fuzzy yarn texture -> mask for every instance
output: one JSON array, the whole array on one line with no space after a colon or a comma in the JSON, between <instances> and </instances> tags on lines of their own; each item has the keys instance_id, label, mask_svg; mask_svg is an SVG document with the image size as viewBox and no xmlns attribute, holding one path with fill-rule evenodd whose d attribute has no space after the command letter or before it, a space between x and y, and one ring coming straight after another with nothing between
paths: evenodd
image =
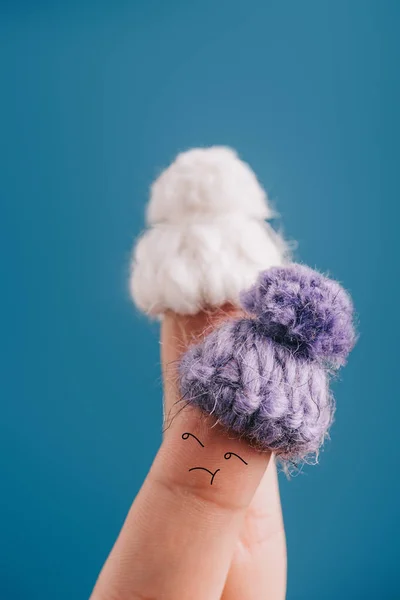
<instances>
[{"instance_id":1,"label":"fuzzy yarn texture","mask_svg":"<svg viewBox=\"0 0 400 600\"><path fill-rule=\"evenodd\" d=\"M134 249L131 265L130 288L132 297L139 309L152 316L160 315L168 309L181 314L196 314L201 309L231 303L238 306L240 292L254 283L259 272L271 266L286 264L289 254L285 242L265 220L273 216L266 194L248 164L242 161L231 148L214 146L209 148L197 148L181 153L153 184L147 211L148 230L140 237Z\"/></svg>"},{"instance_id":2,"label":"fuzzy yarn texture","mask_svg":"<svg viewBox=\"0 0 400 600\"><path fill-rule=\"evenodd\" d=\"M356 340L353 322L353 310L351 298L338 283L305 266L292 264L285 267L274 267L260 274L256 283L241 295L242 307L253 316L226 322L207 337L202 343L192 346L183 356L179 365L180 387L184 400L215 416L222 425L264 450L272 451L283 460L298 462L312 455L316 455L327 434L334 415L334 400L329 388L329 376L344 363Z\"/></svg>"}]
</instances>

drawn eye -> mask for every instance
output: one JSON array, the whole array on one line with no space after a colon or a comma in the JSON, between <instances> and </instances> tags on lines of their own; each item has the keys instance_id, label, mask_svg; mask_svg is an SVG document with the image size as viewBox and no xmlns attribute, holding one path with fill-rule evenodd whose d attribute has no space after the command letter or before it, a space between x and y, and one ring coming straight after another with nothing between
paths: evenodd
<instances>
[{"instance_id":1,"label":"drawn eye","mask_svg":"<svg viewBox=\"0 0 400 600\"><path fill-rule=\"evenodd\" d=\"M182 439L186 440L190 437L188 436L192 437L197 440L197 441L204 449L204 444L194 435L188 432L186 432L181 435Z\"/></svg>"},{"instance_id":2,"label":"drawn eye","mask_svg":"<svg viewBox=\"0 0 400 600\"><path fill-rule=\"evenodd\" d=\"M228 460L233 456L237 457L240 460L246 465L248 465L248 464L245 460L235 453L233 452L227 452L224 454L224 458L227 460Z\"/></svg>"}]
</instances>

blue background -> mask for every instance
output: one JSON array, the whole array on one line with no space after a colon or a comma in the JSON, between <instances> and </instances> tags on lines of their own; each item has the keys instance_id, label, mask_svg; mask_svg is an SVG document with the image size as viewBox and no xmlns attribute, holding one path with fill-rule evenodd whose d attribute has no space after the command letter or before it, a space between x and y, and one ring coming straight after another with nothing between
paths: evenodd
<instances>
[{"instance_id":1,"label":"blue background","mask_svg":"<svg viewBox=\"0 0 400 600\"><path fill-rule=\"evenodd\" d=\"M199 145L224 144L233 145L254 168L281 214L286 237L299 241L297 258L333 274L351 290L359 314L361 339L335 388L339 412L319 467L307 467L299 477L281 483L289 553L289 599L400 599L398 579L398 428L400 409L397 380L398 364L398 218L400 3L383 0L288 1L184 0L37 2L0 2L1 124L1 416L0 421L1 507L0 597L5 600L86 598L153 459L160 440L161 408L158 328L136 312L129 300L127 285L129 255L134 238L140 231L150 182L178 151Z\"/></svg>"}]
</instances>

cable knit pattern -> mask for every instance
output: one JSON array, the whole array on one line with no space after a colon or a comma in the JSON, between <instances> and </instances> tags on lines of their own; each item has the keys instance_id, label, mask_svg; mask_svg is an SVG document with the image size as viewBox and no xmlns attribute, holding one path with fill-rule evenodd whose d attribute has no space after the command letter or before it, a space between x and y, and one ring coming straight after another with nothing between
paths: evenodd
<instances>
[{"instance_id":1,"label":"cable knit pattern","mask_svg":"<svg viewBox=\"0 0 400 600\"><path fill-rule=\"evenodd\" d=\"M179 367L181 391L185 400L200 407L205 412L213 415L225 426L264 450L272 450L283 459L297 461L317 453L326 436L334 415L334 401L329 389L329 373L326 366L336 367L343 363L355 340L350 299L344 290L336 283L301 265L292 265L284 269L271 269L260 275L257 283L243 298L244 306L257 316L227 322L206 337L203 342L190 348L182 358ZM282 303L281 296L285 293L285 309L281 313ZM341 327L340 344L335 342ZM299 337L296 345L292 342L296 333ZM305 311L304 324L300 316ZM276 333L278 324L284 327ZM318 290L319 303L314 291Z\"/></svg>"}]
</instances>

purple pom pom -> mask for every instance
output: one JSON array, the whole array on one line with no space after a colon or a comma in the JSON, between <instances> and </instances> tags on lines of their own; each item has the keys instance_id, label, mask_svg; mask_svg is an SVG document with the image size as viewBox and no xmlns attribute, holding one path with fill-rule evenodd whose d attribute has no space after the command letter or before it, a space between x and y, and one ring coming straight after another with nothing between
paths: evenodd
<instances>
[{"instance_id":1,"label":"purple pom pom","mask_svg":"<svg viewBox=\"0 0 400 600\"><path fill-rule=\"evenodd\" d=\"M291 350L294 354L303 356L308 359L323 361L336 368L343 365L355 342L355 335L353 325L353 306L350 297L338 283L303 265L295 264L288 267L275 267L261 273L255 285L241 295L242 306L249 312L255 315L264 330L265 335Z\"/></svg>"}]
</instances>

